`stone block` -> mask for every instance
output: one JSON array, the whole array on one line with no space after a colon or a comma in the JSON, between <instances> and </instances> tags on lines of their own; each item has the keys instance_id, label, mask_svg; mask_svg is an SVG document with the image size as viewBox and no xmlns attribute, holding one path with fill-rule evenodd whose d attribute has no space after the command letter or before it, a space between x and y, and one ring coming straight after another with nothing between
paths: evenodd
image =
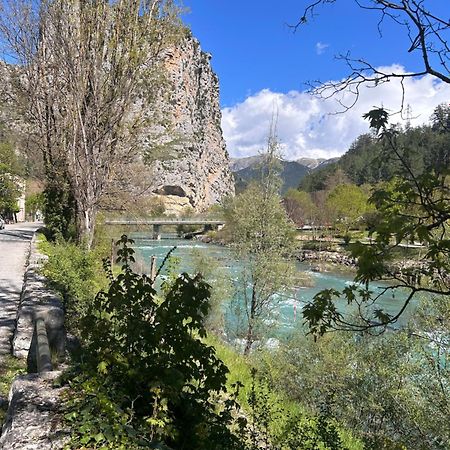
<instances>
[{"instance_id":1,"label":"stone block","mask_svg":"<svg viewBox=\"0 0 450 450\"><path fill-rule=\"evenodd\" d=\"M9 395L9 406L6 419L0 439L0 450L57 450L62 449L69 438L69 431L62 426L62 417L64 410L62 397L66 388L57 388L53 387L54 380L62 373L58 372L49 372L42 376L35 374L17 376L13 383Z\"/></svg>"}]
</instances>

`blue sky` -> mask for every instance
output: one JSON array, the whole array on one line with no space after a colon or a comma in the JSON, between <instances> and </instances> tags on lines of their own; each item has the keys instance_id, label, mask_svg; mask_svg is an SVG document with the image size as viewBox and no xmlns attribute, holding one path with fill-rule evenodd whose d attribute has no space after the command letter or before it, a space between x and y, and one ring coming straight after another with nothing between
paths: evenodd
<instances>
[{"instance_id":1,"label":"blue sky","mask_svg":"<svg viewBox=\"0 0 450 450\"><path fill-rule=\"evenodd\" d=\"M365 56L376 65L402 64L412 68L417 67L417 58L405 51L409 46L404 34L399 33L387 22L383 28L385 37L380 38L377 31L378 14L360 10L349 0L325 7L314 21L295 32L286 25L295 23L300 15L303 2L296 0L262 1L246 0L186 0L185 4L192 10L185 18L204 49L213 54L212 63L221 80L221 106L229 106L262 89L269 88L281 92L305 88L304 83L309 80L320 79L324 80L340 78L346 74L346 67L334 59L334 55L350 50L355 57ZM337 19L341 25L336 27Z\"/></svg>"},{"instance_id":2,"label":"blue sky","mask_svg":"<svg viewBox=\"0 0 450 450\"><path fill-rule=\"evenodd\" d=\"M282 0L277 3L272 0L185 0L185 4L192 11L183 18L201 43L203 49L213 54L212 65L220 79L224 134L227 141L228 149L232 156L246 156L256 153L263 145L274 106L279 111L279 133L285 155L289 159L305 156L331 157L343 153L360 133L367 131L367 126L361 119L361 114L374 105L389 105L399 101L399 85L364 91L359 107L341 117L327 116L338 109L334 102L319 102L304 95L307 81L319 79L323 81L341 79L348 71L343 63L335 60L335 55L349 51L353 57L364 57L375 66L399 66L400 70L413 71L421 68L421 61L415 53L408 53L409 43L406 33L387 19L382 27L382 37L378 32L379 13L359 10L351 0L339 1L320 10L314 21L293 32L287 25L295 23L301 15L306 2L301 0ZM428 79L410 83L408 101L412 107L416 125L426 122L433 108L450 97L450 89ZM433 6L449 13L448 0L432 0Z\"/></svg>"}]
</instances>

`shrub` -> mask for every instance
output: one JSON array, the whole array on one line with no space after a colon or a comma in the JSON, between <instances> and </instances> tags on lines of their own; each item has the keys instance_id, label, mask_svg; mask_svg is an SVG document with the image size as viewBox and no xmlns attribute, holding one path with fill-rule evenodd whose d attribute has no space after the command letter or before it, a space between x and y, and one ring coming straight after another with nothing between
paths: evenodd
<instances>
[{"instance_id":1,"label":"shrub","mask_svg":"<svg viewBox=\"0 0 450 450\"><path fill-rule=\"evenodd\" d=\"M133 273L130 264L134 261L132 243L125 235L119 240L118 262L122 264L120 275L114 277L107 261L104 265L110 281L108 290L99 292L81 323L86 350L81 373L72 384L78 393L66 418L71 422L73 431L72 444L83 445L93 448L144 448L150 445L166 445L170 448L197 449L242 449L238 438L227 428L232 422L232 410L238 407L233 396L226 396L225 382L228 369L216 356L214 348L201 341L207 335L203 323L209 307L210 287L200 278L183 274L166 287L162 296L157 295L150 277Z\"/></svg>"},{"instance_id":2,"label":"shrub","mask_svg":"<svg viewBox=\"0 0 450 450\"><path fill-rule=\"evenodd\" d=\"M94 298L99 289L106 285L106 280L97 252L89 252L85 249L72 243L63 241L56 244L52 244L48 242L41 243L41 249L50 257L44 265L42 272L48 279L51 287L61 294L66 310L68 323L71 327L75 327L80 317L85 316L89 304Z\"/></svg>"},{"instance_id":3,"label":"shrub","mask_svg":"<svg viewBox=\"0 0 450 450\"><path fill-rule=\"evenodd\" d=\"M302 241L301 245L303 250L322 251L336 251L336 247L334 243L333 242L317 241Z\"/></svg>"}]
</instances>

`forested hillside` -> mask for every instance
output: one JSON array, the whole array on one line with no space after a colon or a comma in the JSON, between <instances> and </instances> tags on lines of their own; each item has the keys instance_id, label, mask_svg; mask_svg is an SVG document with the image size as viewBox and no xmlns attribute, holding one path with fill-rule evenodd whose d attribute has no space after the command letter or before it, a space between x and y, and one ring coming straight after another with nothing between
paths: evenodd
<instances>
[{"instance_id":1,"label":"forested hillside","mask_svg":"<svg viewBox=\"0 0 450 450\"><path fill-rule=\"evenodd\" d=\"M341 169L352 183L359 185L376 183L380 181L388 181L402 170L403 165L396 156L385 152L379 140L373 134L363 134L357 138L348 151L341 159L309 174L301 181L300 188L309 192L320 191L326 189L327 183L331 176L336 174L337 170ZM436 108L429 125L413 128L408 126L404 128L398 126L396 130L396 141L404 162L416 176L435 169L440 169L450 166L450 106L441 105Z\"/></svg>"}]
</instances>

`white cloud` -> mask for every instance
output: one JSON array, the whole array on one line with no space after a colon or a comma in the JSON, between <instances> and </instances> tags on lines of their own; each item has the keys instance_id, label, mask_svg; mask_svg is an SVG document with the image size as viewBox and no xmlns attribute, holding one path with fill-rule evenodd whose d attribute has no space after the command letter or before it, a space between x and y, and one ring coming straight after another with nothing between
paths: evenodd
<instances>
[{"instance_id":1,"label":"white cloud","mask_svg":"<svg viewBox=\"0 0 450 450\"><path fill-rule=\"evenodd\" d=\"M398 110L401 104L402 89L397 79L374 88L362 87L357 105L344 114L333 114L340 109L335 99L321 100L303 92L293 91L286 93L278 93L265 89L249 97L241 103L223 109L222 127L230 154L235 157L252 156L264 148L273 114L278 112L278 135L283 147L284 157L288 159L296 159L302 157L324 157L328 158L341 155L347 151L350 145L359 135L368 131L368 123L361 118L363 114L376 106L382 106L393 112ZM412 105L412 126L427 123L435 107L441 103L450 103L450 85L441 82L430 76L405 80L405 105ZM391 118L395 122L405 122L399 114ZM341 100L349 102L351 98L350 93L345 93ZM398 66L391 66L389 70L405 70Z\"/></svg>"},{"instance_id":2,"label":"white cloud","mask_svg":"<svg viewBox=\"0 0 450 450\"><path fill-rule=\"evenodd\" d=\"M316 52L318 55L322 55L329 46L330 45L325 43L319 42L317 42L315 46L316 50Z\"/></svg>"}]
</instances>

